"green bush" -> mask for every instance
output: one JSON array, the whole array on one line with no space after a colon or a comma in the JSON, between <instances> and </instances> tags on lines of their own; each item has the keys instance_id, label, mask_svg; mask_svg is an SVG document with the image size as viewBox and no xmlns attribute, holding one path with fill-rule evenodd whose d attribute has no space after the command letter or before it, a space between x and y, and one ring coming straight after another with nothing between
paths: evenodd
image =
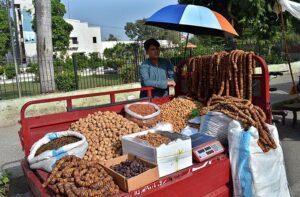
<instances>
[{"instance_id":1,"label":"green bush","mask_svg":"<svg viewBox=\"0 0 300 197\"><path fill-rule=\"evenodd\" d=\"M287 63L281 55L277 54L271 54L273 55L269 55L265 57L266 62L269 64L278 64Z\"/></svg>"},{"instance_id":2,"label":"green bush","mask_svg":"<svg viewBox=\"0 0 300 197\"><path fill-rule=\"evenodd\" d=\"M123 67L121 70L120 77L121 75L121 79L123 83L129 83L136 82L137 80L137 70L134 65L130 65L130 66Z\"/></svg>"},{"instance_id":3,"label":"green bush","mask_svg":"<svg viewBox=\"0 0 300 197\"><path fill-rule=\"evenodd\" d=\"M39 69L39 65L36 63L29 63L27 67L27 68L26 72L29 73L35 74L35 81L39 81L39 75L40 77Z\"/></svg>"},{"instance_id":4,"label":"green bush","mask_svg":"<svg viewBox=\"0 0 300 197\"><path fill-rule=\"evenodd\" d=\"M5 66L4 69L5 74L8 79L13 79L16 75L15 66L11 64L9 64Z\"/></svg>"},{"instance_id":5,"label":"green bush","mask_svg":"<svg viewBox=\"0 0 300 197\"><path fill-rule=\"evenodd\" d=\"M69 57L67 55L66 59L65 57L56 57L53 61L54 69L55 73L59 73L68 71L69 72L73 72L74 70L73 64L73 60Z\"/></svg>"},{"instance_id":6,"label":"green bush","mask_svg":"<svg viewBox=\"0 0 300 197\"><path fill-rule=\"evenodd\" d=\"M110 68L117 69L122 67L126 62L125 60L117 59L109 59L107 60L106 60L104 65L106 69L107 68Z\"/></svg>"},{"instance_id":7,"label":"green bush","mask_svg":"<svg viewBox=\"0 0 300 197\"><path fill-rule=\"evenodd\" d=\"M32 73L38 75L39 73L39 65L36 63L29 63L27 67L28 67L26 71L28 73Z\"/></svg>"},{"instance_id":8,"label":"green bush","mask_svg":"<svg viewBox=\"0 0 300 197\"><path fill-rule=\"evenodd\" d=\"M9 175L5 172L1 174L0 177L0 196L7 196L9 188Z\"/></svg>"},{"instance_id":9,"label":"green bush","mask_svg":"<svg viewBox=\"0 0 300 197\"><path fill-rule=\"evenodd\" d=\"M57 90L65 92L71 91L76 89L76 86L75 77L74 73L70 72L64 72L60 73L57 73L55 77L55 81Z\"/></svg>"}]
</instances>

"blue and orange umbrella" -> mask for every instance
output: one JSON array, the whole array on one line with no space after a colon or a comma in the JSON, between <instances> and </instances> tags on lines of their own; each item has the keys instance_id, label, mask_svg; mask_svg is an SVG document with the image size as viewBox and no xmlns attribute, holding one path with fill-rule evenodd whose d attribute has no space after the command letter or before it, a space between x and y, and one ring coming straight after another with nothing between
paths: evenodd
<instances>
[{"instance_id":1,"label":"blue and orange umbrella","mask_svg":"<svg viewBox=\"0 0 300 197\"><path fill-rule=\"evenodd\" d=\"M150 25L160 27L167 29L173 30L190 33L197 35L201 34L212 35L224 35L224 32L230 35L234 36L238 36L238 34L229 22L220 14L205 7L201 6L191 5L178 4L176 5L170 5L163 8L158 11L146 20L146 25Z\"/></svg>"}]
</instances>

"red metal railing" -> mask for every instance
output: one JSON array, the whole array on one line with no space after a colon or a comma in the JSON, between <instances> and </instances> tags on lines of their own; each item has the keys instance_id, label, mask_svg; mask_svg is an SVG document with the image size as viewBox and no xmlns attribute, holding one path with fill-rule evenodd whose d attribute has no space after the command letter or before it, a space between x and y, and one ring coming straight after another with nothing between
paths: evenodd
<instances>
[{"instance_id":1,"label":"red metal railing","mask_svg":"<svg viewBox=\"0 0 300 197\"><path fill-rule=\"evenodd\" d=\"M144 100L149 99L152 95L152 87L142 87L144 88L139 88L96 93L70 96L61 97L30 101L23 105L21 109L21 118L20 123L22 126L19 132L19 136L21 141L22 146L25 152L25 156L27 157L29 153L32 144L41 137L48 132L53 131L57 131L65 129L68 129L71 123L78 120L78 119L86 116L91 113L101 110L106 111L114 111L119 113L123 110L124 102L116 102L116 96L117 94L133 92L140 91L147 91L148 98L147 96ZM64 100L66 103L67 112L63 112L59 113L43 115L40 116L26 117L26 111L30 106L39 104L55 102L59 102ZM73 100L78 99L103 96L107 96L110 95L110 103L80 110L73 109ZM128 102L132 102L137 100L127 101Z\"/></svg>"}]
</instances>

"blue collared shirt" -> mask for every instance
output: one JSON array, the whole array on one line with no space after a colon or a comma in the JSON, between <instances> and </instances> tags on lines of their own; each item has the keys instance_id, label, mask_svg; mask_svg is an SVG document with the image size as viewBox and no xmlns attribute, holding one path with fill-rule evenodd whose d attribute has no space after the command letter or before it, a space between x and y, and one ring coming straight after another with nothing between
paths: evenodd
<instances>
[{"instance_id":1,"label":"blue collared shirt","mask_svg":"<svg viewBox=\"0 0 300 197\"><path fill-rule=\"evenodd\" d=\"M167 96L168 94L168 80L175 80L174 67L169 60L163 58L159 58L158 66L153 64L150 59L146 59L140 66L139 69L141 81L141 87L150 86L155 88L152 92L152 97L158 97ZM143 97L147 96L147 92L143 92L142 94L141 92L141 97Z\"/></svg>"}]
</instances>

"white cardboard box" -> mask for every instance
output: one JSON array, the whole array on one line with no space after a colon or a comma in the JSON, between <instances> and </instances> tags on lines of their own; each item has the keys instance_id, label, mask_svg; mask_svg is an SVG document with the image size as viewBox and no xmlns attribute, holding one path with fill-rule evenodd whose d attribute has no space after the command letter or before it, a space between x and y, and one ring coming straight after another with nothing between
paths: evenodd
<instances>
[{"instance_id":1,"label":"white cardboard box","mask_svg":"<svg viewBox=\"0 0 300 197\"><path fill-rule=\"evenodd\" d=\"M150 129L145 131L128 135L122 137L122 146L123 154L132 154L142 158L148 161L156 163L158 166L159 172L159 176L162 177L188 167L192 165L192 151L191 140L189 137L176 133L164 131L155 131ZM143 135L147 134L149 132L158 132L174 140L167 145L164 144L158 147L153 147L144 141L140 139L135 138L136 136Z\"/></svg>"}]
</instances>

